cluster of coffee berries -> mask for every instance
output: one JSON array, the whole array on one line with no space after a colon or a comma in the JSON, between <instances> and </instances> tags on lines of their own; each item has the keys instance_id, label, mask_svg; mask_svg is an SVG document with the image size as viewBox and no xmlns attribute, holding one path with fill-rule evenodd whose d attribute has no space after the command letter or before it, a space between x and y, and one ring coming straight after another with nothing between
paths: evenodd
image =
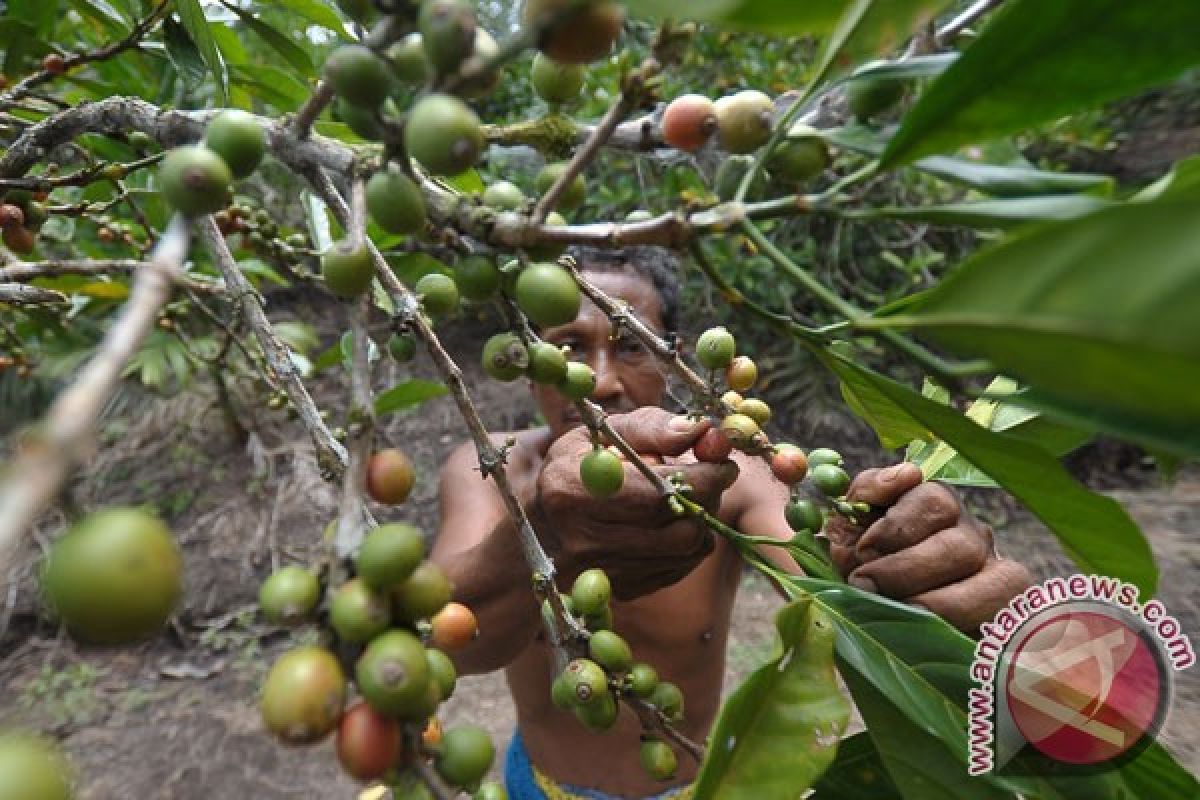
<instances>
[{"instance_id":1,"label":"cluster of coffee berries","mask_svg":"<svg viewBox=\"0 0 1200 800\"><path fill-rule=\"evenodd\" d=\"M837 452L828 448L814 448L805 455L800 451L796 450L806 460L809 480L819 493L832 501L836 510L841 510L837 503L845 494L851 482L850 476L844 469L842 456ZM824 516L819 506L813 500L795 495L785 508L785 517L790 527L797 533L809 532L814 535L820 532L824 524Z\"/></svg>"},{"instance_id":2,"label":"cluster of coffee berries","mask_svg":"<svg viewBox=\"0 0 1200 800\"><path fill-rule=\"evenodd\" d=\"M555 707L571 713L590 730L601 732L609 730L617 720L621 695L626 695L646 702L672 723L683 720L683 694L675 684L661 680L653 666L634 660L631 650L623 638L612 630L611 585L607 576L601 569L589 569L578 575L569 594L561 597L567 612L588 630L587 655L572 659L552 683L551 696ZM643 734L641 761L648 773L657 780L668 780L674 776L676 767L675 753L666 742L651 734ZM548 600L543 605L543 614L552 615Z\"/></svg>"},{"instance_id":3,"label":"cluster of coffee berries","mask_svg":"<svg viewBox=\"0 0 1200 800\"><path fill-rule=\"evenodd\" d=\"M467 647L478 634L477 620L469 608L451 600L452 586L440 568L426 559L423 538L418 529L404 523L387 523L367 532L355 561L355 576L330 591L323 608L320 581L314 572L298 566L286 566L269 576L260 589L259 604L264 617L273 623L292 625L315 619L321 609L335 647L301 646L284 653L273 665L262 688L261 710L267 729L289 746L315 743L334 733L337 756L346 773L363 782L385 779L391 785L413 780L409 774L416 759L428 759L445 782L469 792L477 788L494 760L493 744L484 730L470 725L443 731L434 714L455 689L458 674L447 652ZM347 708L348 672L360 698ZM398 488L385 482L384 494Z\"/></svg>"},{"instance_id":4,"label":"cluster of coffee berries","mask_svg":"<svg viewBox=\"0 0 1200 800\"><path fill-rule=\"evenodd\" d=\"M5 246L14 253L24 255L33 251L36 240L36 235L48 218L48 214L44 205L45 194L21 189L12 189L4 193L0 205L0 230Z\"/></svg>"},{"instance_id":5,"label":"cluster of coffee berries","mask_svg":"<svg viewBox=\"0 0 1200 800\"><path fill-rule=\"evenodd\" d=\"M771 137L776 109L771 97L759 90L747 89L714 101L700 94L684 94L672 100L664 110L661 122L662 137L666 144L687 152L696 152L712 140L730 155L722 160L714 177L714 190L721 200L731 200L755 159L751 154L766 144ZM762 189L773 176L778 181L793 185L808 182L821 175L830 163L829 149L819 132L809 126L792 126L785 138L772 149L758 180L751 188L752 193Z\"/></svg>"},{"instance_id":6,"label":"cluster of coffee berries","mask_svg":"<svg viewBox=\"0 0 1200 800\"><path fill-rule=\"evenodd\" d=\"M239 110L231 109L220 112L208 123L203 144L178 147L168 152L159 166L158 179L161 192L168 203L177 210L189 216L212 214L230 205L232 180L248 177L256 169L265 154L267 136L254 116Z\"/></svg>"}]
</instances>

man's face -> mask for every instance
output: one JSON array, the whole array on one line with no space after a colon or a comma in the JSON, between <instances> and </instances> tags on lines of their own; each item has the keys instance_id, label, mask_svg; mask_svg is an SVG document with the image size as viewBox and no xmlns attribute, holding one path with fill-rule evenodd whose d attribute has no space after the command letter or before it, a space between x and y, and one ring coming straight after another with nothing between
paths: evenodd
<instances>
[{"instance_id":1,"label":"man's face","mask_svg":"<svg viewBox=\"0 0 1200 800\"><path fill-rule=\"evenodd\" d=\"M585 362L595 370L597 385L591 399L607 411L619 413L650 405L659 405L664 399L666 384L655 357L630 333L622 329L617 339L611 339L612 326L605 314L585 297L578 315L574 321L542 330L542 338L557 346L570 346L569 359ZM586 279L610 297L626 301L641 320L661 335L665 333L661 299L651 282L635 274L585 271ZM552 387L532 384L533 395L555 438L582 423L572 402Z\"/></svg>"}]
</instances>

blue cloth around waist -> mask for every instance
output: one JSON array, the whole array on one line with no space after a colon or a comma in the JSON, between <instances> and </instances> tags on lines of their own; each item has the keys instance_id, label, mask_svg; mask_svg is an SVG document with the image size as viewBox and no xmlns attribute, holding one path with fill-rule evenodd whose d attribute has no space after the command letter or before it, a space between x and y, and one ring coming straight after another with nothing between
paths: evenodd
<instances>
[{"instance_id":1,"label":"blue cloth around waist","mask_svg":"<svg viewBox=\"0 0 1200 800\"><path fill-rule=\"evenodd\" d=\"M510 800L549 800L538 785L533 767L519 730L515 730L509 745L505 759L505 784ZM626 800L624 798L601 791L567 784L558 784L563 791L590 800ZM644 800L664 800L673 796L679 791L678 787Z\"/></svg>"}]
</instances>

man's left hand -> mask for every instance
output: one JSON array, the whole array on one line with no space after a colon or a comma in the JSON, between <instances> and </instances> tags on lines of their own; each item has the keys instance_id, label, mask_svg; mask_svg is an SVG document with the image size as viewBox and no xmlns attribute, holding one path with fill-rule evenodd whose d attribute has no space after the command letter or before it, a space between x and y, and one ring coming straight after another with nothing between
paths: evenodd
<instances>
[{"instance_id":1,"label":"man's left hand","mask_svg":"<svg viewBox=\"0 0 1200 800\"><path fill-rule=\"evenodd\" d=\"M851 585L928 608L958 628L972 635L1016 594L1030 585L1032 576L1022 564L997 556L990 527L966 513L956 493L942 483L924 482L920 468L909 462L890 467L865 470L857 475L847 491L847 500L869 503L876 511L854 524L840 516L831 517L825 529L831 541L831 552L835 565Z\"/></svg>"}]
</instances>

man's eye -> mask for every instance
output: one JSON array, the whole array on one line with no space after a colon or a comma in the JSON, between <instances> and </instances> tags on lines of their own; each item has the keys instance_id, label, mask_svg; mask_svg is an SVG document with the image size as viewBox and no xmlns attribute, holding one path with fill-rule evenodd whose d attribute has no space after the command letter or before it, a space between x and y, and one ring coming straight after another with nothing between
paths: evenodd
<instances>
[{"instance_id":1,"label":"man's eye","mask_svg":"<svg viewBox=\"0 0 1200 800\"><path fill-rule=\"evenodd\" d=\"M644 348L640 340L632 336L622 336L617 343L619 352L629 354L639 354L644 352Z\"/></svg>"}]
</instances>

